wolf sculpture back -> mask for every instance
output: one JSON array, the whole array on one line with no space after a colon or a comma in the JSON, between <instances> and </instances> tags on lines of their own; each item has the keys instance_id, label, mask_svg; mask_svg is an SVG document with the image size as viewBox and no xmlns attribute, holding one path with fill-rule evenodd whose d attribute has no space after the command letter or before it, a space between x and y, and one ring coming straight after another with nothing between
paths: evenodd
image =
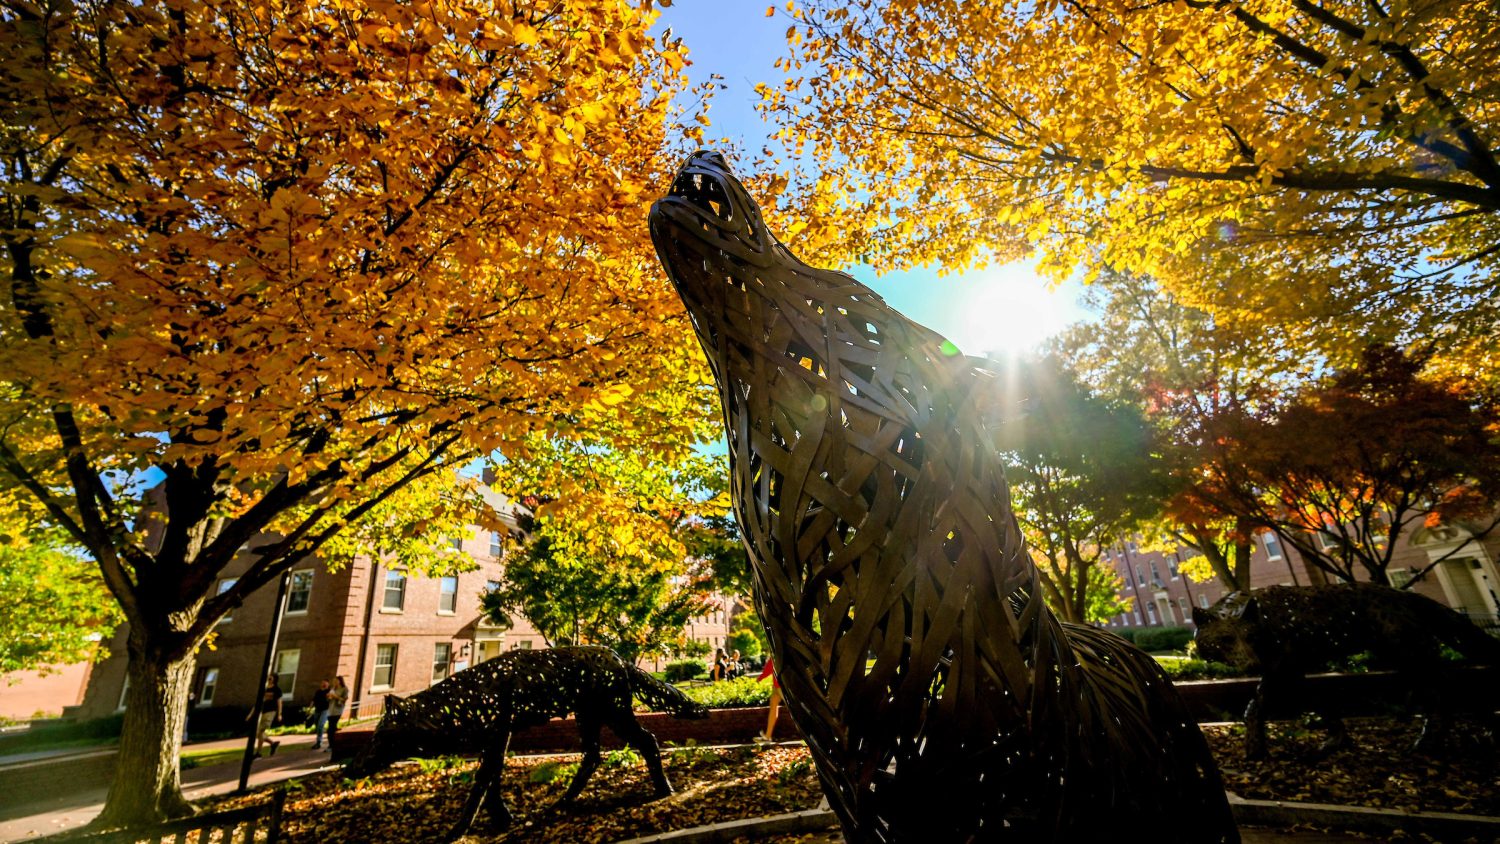
<instances>
[{"instance_id":1,"label":"wolf sculpture back","mask_svg":"<svg viewBox=\"0 0 1500 844\"><path fill-rule=\"evenodd\" d=\"M1083 840L1145 823L1162 841L1238 841L1214 762L1166 677L1151 659L1110 634L1061 624L1048 610L1009 506L1001 459L987 425L994 393L992 375L976 370L939 335L906 319L854 278L801 263L765 229L759 210L717 152L692 155L650 217L657 252L687 306L718 383L729 437L734 502L754 567L757 608L765 621L789 711L809 743L826 791L850 842L1009 840Z\"/></svg>"}]
</instances>

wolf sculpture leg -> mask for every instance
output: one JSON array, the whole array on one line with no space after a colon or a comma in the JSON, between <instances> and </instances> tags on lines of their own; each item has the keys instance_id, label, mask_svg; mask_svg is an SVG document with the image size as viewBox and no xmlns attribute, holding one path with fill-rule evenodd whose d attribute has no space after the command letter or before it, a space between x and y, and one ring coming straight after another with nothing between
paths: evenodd
<instances>
[{"instance_id":1,"label":"wolf sculpture leg","mask_svg":"<svg viewBox=\"0 0 1500 844\"><path fill-rule=\"evenodd\" d=\"M469 832L481 808L488 797L490 825L500 830L510 825L512 816L501 792L499 784L503 770L511 732L507 727L499 736L485 747L481 754L481 762L471 789L457 823L448 836L449 841L461 838Z\"/></svg>"},{"instance_id":2,"label":"wolf sculpture leg","mask_svg":"<svg viewBox=\"0 0 1500 844\"><path fill-rule=\"evenodd\" d=\"M584 750L584 754L578 769L562 799L563 803L571 803L581 792L601 761L600 744L601 722L595 718L586 718L580 715L578 719L578 724Z\"/></svg>"},{"instance_id":3,"label":"wolf sculpture leg","mask_svg":"<svg viewBox=\"0 0 1500 844\"><path fill-rule=\"evenodd\" d=\"M653 734L639 725L632 712L628 711L611 721L610 728L624 741L643 757L653 783L656 796L663 797L673 794L674 790L664 771L658 744Z\"/></svg>"}]
</instances>

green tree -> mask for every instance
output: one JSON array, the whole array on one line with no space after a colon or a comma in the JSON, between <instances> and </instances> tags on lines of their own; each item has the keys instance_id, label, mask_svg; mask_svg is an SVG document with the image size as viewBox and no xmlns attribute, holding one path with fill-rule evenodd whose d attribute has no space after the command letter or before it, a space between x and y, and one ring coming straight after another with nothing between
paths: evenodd
<instances>
[{"instance_id":1,"label":"green tree","mask_svg":"<svg viewBox=\"0 0 1500 844\"><path fill-rule=\"evenodd\" d=\"M123 617L104 584L94 562L75 554L51 537L34 542L18 537L8 537L0 546L0 673L43 669L55 665L76 663L106 655L98 648L99 639L106 638Z\"/></svg>"},{"instance_id":2,"label":"green tree","mask_svg":"<svg viewBox=\"0 0 1500 844\"><path fill-rule=\"evenodd\" d=\"M762 624L754 610L743 612L736 616L726 643L726 650L738 649L745 658L756 658L763 652L769 652L769 644Z\"/></svg>"},{"instance_id":3,"label":"green tree","mask_svg":"<svg viewBox=\"0 0 1500 844\"><path fill-rule=\"evenodd\" d=\"M1049 605L1065 620L1081 623L1104 620L1129 608L1115 599L1121 584L1117 575L1098 564L1102 553L1158 510L1165 485L1151 430L1137 409L1127 404L1102 398L1086 388L1055 356L998 363L1006 389L1007 419L998 427L998 444L1008 458L1007 473L1013 508L1037 567Z\"/></svg>"},{"instance_id":4,"label":"green tree","mask_svg":"<svg viewBox=\"0 0 1500 844\"><path fill-rule=\"evenodd\" d=\"M586 540L562 525L542 519L526 548L509 557L499 588L482 595L481 602L488 617L499 622L516 613L527 618L550 644L601 645L611 648L630 661L681 651L687 620L708 611L710 591L707 573L683 565L681 560L644 553L600 558L589 552Z\"/></svg>"}]
</instances>

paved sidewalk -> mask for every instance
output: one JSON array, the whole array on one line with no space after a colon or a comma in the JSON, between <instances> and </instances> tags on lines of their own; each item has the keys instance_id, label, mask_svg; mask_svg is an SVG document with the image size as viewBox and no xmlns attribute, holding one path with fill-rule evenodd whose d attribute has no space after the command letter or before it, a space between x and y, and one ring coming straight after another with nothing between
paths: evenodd
<instances>
[{"instance_id":1,"label":"paved sidewalk","mask_svg":"<svg viewBox=\"0 0 1500 844\"><path fill-rule=\"evenodd\" d=\"M19 809L27 814L17 817L15 807L3 807L0 811L8 819L0 820L0 842L18 841L50 835L80 827L93 819L101 810L108 790L99 787ZM309 735L286 735L278 738L281 744L275 757L260 757L253 765L249 784L252 788L293 778L307 776L333 767L325 750L311 750L313 737ZM191 801L232 791L238 786L240 760L184 771L182 775L185 794ZM245 738L189 744L184 749L197 751L243 749ZM0 762L11 761L9 757Z\"/></svg>"}]
</instances>

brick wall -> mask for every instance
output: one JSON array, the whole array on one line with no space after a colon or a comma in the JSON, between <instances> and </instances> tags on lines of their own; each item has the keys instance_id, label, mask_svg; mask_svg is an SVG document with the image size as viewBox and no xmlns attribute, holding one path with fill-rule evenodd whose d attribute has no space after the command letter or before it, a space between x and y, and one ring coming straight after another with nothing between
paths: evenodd
<instances>
[{"instance_id":1,"label":"brick wall","mask_svg":"<svg viewBox=\"0 0 1500 844\"><path fill-rule=\"evenodd\" d=\"M637 713L637 720L662 743L669 742L681 745L691 741L700 745L750 742L764 730L769 715L767 707L712 709L707 719L677 719L666 713ZM512 738L510 749L516 752L580 752L579 732L574 718L554 720L521 732ZM352 757L363 748L373 734L373 725L359 728L339 731L332 742L332 757L335 761ZM774 735L778 740L792 740L801 738L784 706L780 710ZM612 749L624 746L607 728L602 734L602 746Z\"/></svg>"}]
</instances>

